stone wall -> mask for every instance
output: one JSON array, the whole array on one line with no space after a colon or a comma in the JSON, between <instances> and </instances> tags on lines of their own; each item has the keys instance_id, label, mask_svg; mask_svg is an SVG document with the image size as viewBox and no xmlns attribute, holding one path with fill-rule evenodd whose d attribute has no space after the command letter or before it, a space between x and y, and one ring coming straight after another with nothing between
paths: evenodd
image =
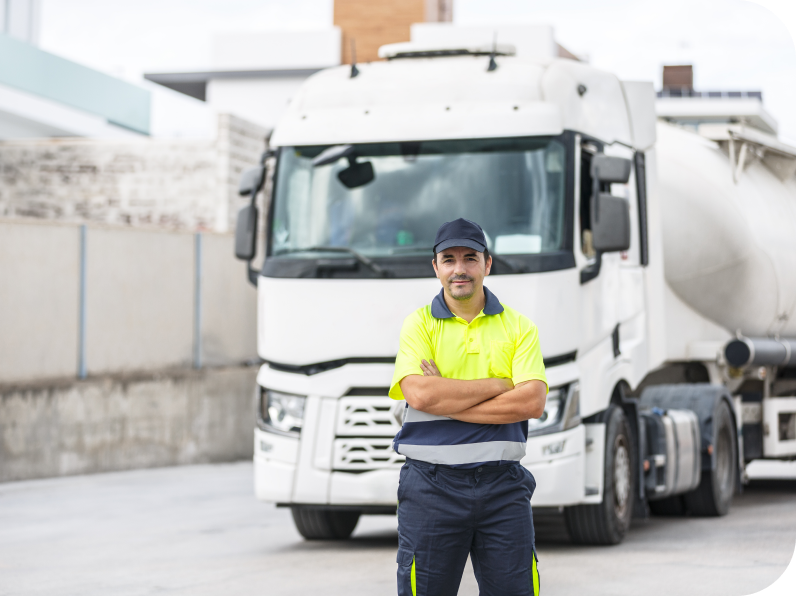
<instances>
[{"instance_id":1,"label":"stone wall","mask_svg":"<svg viewBox=\"0 0 796 596\"><path fill-rule=\"evenodd\" d=\"M255 165L266 146L267 130L230 114L219 115L218 132L216 140L160 140L156 139L100 140L61 138L0 142L0 217L13 218L19 217L78 222L99 222L117 225L178 230L210 230L222 232L234 229L234 219L238 209L243 203L237 194L238 177L244 168Z\"/></svg>"},{"instance_id":2,"label":"stone wall","mask_svg":"<svg viewBox=\"0 0 796 596\"><path fill-rule=\"evenodd\" d=\"M256 337L256 292L246 279L246 265L233 257L233 240L231 232L238 209L249 200L236 194L241 171L258 163L267 141L267 130L230 115L220 115L216 140L117 140L49 139L0 142L0 481L194 463L229 461L252 457L253 403L257 366ZM80 335L80 299L85 303L85 333ZM87 370L88 380L77 380L79 358Z\"/></svg>"},{"instance_id":3,"label":"stone wall","mask_svg":"<svg viewBox=\"0 0 796 596\"><path fill-rule=\"evenodd\" d=\"M37 478L184 464L233 461L252 457L256 366L194 370L190 369L128 376L111 376L83 381L69 381L0 386L0 482Z\"/></svg>"}]
</instances>

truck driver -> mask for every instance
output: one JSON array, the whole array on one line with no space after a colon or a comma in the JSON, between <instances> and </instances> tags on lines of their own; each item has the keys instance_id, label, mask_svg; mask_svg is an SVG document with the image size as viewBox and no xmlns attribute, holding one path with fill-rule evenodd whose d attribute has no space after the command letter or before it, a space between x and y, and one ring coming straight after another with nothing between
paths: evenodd
<instances>
[{"instance_id":1,"label":"truck driver","mask_svg":"<svg viewBox=\"0 0 796 596\"><path fill-rule=\"evenodd\" d=\"M398 596L456 596L469 553L482 596L539 595L539 579L530 500L536 484L532 474L519 463L525 454L528 419L542 416L548 389L536 326L526 317L504 305L482 284L492 265L484 232L477 223L462 218L441 225L435 238L433 267L443 287L432 303L411 313L404 321L389 397L407 400L403 426L394 439L394 449L407 458L401 470L398 492L399 547L397 557Z\"/></svg>"}]
</instances>

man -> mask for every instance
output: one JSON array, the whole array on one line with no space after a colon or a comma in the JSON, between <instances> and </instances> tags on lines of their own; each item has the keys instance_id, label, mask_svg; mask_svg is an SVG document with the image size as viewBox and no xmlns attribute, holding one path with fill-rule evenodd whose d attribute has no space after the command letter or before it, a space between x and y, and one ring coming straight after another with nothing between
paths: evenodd
<instances>
[{"instance_id":1,"label":"man","mask_svg":"<svg viewBox=\"0 0 796 596\"><path fill-rule=\"evenodd\" d=\"M415 311L404 320L390 397L407 400L403 426L394 439L394 449L408 458L400 473L398 496L399 549L398 558L398 596L456 596L469 553L482 596L538 595L539 585L530 500L536 484L532 474L518 463L525 453L528 419L542 416L548 388L535 324L503 304L482 284L492 265L482 228L472 221L460 219L441 225L435 238L433 267L443 287L431 304Z\"/></svg>"}]
</instances>

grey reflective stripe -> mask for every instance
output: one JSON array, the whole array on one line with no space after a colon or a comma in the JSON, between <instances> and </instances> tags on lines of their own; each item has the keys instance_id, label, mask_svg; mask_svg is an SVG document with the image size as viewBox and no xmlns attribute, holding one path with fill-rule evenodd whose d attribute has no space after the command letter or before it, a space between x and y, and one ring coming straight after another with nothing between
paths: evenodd
<instances>
[{"instance_id":1,"label":"grey reflective stripe","mask_svg":"<svg viewBox=\"0 0 796 596\"><path fill-rule=\"evenodd\" d=\"M399 443L397 452L407 457L434 464L454 465L492 461L519 461L525 456L526 446L525 442L502 441L487 442L453 445L416 445Z\"/></svg>"},{"instance_id":2,"label":"grey reflective stripe","mask_svg":"<svg viewBox=\"0 0 796 596\"><path fill-rule=\"evenodd\" d=\"M441 420L446 421L452 420L446 416L434 415L413 409L412 407L407 405L403 423L412 422L424 422Z\"/></svg>"}]
</instances>

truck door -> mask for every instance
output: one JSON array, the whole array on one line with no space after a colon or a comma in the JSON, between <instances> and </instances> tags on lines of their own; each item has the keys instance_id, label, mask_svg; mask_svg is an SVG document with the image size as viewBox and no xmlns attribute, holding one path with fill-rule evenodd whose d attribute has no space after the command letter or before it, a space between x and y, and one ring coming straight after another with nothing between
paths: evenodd
<instances>
[{"instance_id":1,"label":"truck door","mask_svg":"<svg viewBox=\"0 0 796 596\"><path fill-rule=\"evenodd\" d=\"M602 184L600 190L627 199L630 212L630 247L628 251L599 253L593 249L591 232L593 181L591 174L591 163L594 156L599 153L633 160L633 151L625 147L608 145L582 136L576 144L576 162L579 166L576 194L577 206L576 236L580 239L576 244L576 261L581 271L581 343L579 351L583 381L581 389L582 413L587 415L604 409L616 382L623 379L635 386L641 379L646 368L645 319L643 276L640 245L639 210L637 197L635 164L628 184Z\"/></svg>"}]
</instances>

